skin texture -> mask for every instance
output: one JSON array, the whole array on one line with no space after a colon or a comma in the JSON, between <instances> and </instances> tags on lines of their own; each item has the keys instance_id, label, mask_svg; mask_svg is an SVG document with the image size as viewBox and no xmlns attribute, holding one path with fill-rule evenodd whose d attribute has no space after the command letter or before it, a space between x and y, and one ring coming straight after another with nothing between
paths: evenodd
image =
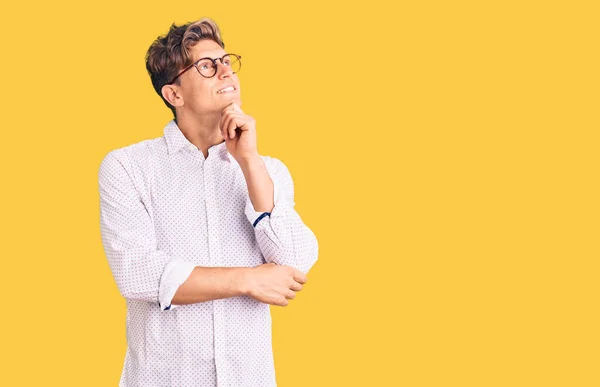
<instances>
[{"instance_id":1,"label":"skin texture","mask_svg":"<svg viewBox=\"0 0 600 387\"><path fill-rule=\"evenodd\" d=\"M179 77L179 84L165 85L162 89L162 96L176 108L178 125L185 137L208 157L208 148L225 141L228 152L235 158L243 172L248 188L250 198L256 211L269 213L273 208L273 183L257 150L256 120L241 109L241 91L238 77L230 68L217 61L217 72L213 78L202 77L195 68L191 68ZM172 301L173 304L188 304L235 296L246 295L268 304L286 306L307 281L306 275L298 270L289 266L268 263L254 267L196 267L188 278L179 288ZM190 49L194 61L203 57L220 58L227 52L213 40L202 40ZM237 90L229 93L217 93L217 91L232 84Z\"/></svg>"}]
</instances>

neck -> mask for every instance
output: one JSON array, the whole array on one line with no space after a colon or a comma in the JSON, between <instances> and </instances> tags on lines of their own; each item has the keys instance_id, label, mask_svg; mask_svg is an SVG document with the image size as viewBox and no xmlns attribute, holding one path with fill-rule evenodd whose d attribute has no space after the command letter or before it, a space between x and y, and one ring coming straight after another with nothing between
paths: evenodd
<instances>
[{"instance_id":1,"label":"neck","mask_svg":"<svg viewBox=\"0 0 600 387\"><path fill-rule=\"evenodd\" d=\"M177 114L176 123L186 138L200 150L202 151L205 157L208 157L208 149L212 146L224 142L219 126L221 115L220 111L215 113L196 115Z\"/></svg>"}]
</instances>

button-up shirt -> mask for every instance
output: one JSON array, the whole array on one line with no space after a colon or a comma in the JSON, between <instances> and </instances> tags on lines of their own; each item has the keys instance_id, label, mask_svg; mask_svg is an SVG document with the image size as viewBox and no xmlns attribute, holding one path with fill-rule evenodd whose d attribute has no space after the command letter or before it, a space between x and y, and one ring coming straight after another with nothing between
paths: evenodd
<instances>
[{"instance_id":1,"label":"button-up shirt","mask_svg":"<svg viewBox=\"0 0 600 387\"><path fill-rule=\"evenodd\" d=\"M175 121L171 120L164 128L164 136L146 140L108 152L99 166L100 223L102 241L110 269L120 293L127 300L126 327L127 348L119 387L276 386L271 333L271 318L269 305L244 295L191 304L178 305L170 303L178 288L188 277L195 266L212 267L253 267L269 262L292 266L306 274L317 260L318 244L315 235L303 222L295 209L293 180L286 166L278 159L261 155L274 186L274 206L271 212L256 212L252 204L243 172L236 160L228 153L225 142L209 147L207 157L183 135Z\"/></svg>"}]
</instances>

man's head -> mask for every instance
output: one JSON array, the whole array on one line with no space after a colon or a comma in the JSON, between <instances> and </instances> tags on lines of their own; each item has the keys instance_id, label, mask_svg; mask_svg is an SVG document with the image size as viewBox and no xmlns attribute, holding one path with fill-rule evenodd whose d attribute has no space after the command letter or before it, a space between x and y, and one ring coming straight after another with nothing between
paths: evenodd
<instances>
[{"instance_id":1,"label":"man's head","mask_svg":"<svg viewBox=\"0 0 600 387\"><path fill-rule=\"evenodd\" d=\"M226 106L233 101L241 105L239 81L231 66L223 65L221 59L226 53L219 29L215 22L208 18L204 18L198 21L180 26L173 24L167 34L156 39L150 47L146 55L146 66L155 90L177 118L177 111L200 115L220 112ZM197 66L193 66L199 59L206 57L216 59L216 73L210 78L211 71L199 65L211 62L202 62ZM235 88L234 92L221 93L217 91L232 84ZM178 74L190 66L192 67L180 75Z\"/></svg>"}]
</instances>

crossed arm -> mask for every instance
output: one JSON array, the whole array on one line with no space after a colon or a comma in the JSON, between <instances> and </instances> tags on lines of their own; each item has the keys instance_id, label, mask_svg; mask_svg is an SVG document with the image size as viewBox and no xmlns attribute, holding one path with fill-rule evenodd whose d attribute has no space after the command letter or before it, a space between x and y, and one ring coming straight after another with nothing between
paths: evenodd
<instances>
[{"instance_id":1,"label":"crossed arm","mask_svg":"<svg viewBox=\"0 0 600 387\"><path fill-rule=\"evenodd\" d=\"M100 209L102 241L111 270L121 294L126 298L158 303L162 310L169 310L181 305L253 293L262 284L255 280L260 277L251 275L253 268L198 267L180 258L169 255L157 248L154 226L136 190L128 172L130 166L127 154L112 150L104 159L99 170ZM249 192L245 210L248 220L253 224L257 242L266 262L289 267L276 269L278 273L269 286L273 289L277 288L282 295L286 292L284 288L295 290L307 278L303 277L317 260L318 246L316 238L310 229L306 227L293 207L293 183L285 164L274 158L270 174L262 160L257 159L244 170ZM288 291L286 298L293 298ZM261 276L266 281L268 276Z\"/></svg>"}]
</instances>

